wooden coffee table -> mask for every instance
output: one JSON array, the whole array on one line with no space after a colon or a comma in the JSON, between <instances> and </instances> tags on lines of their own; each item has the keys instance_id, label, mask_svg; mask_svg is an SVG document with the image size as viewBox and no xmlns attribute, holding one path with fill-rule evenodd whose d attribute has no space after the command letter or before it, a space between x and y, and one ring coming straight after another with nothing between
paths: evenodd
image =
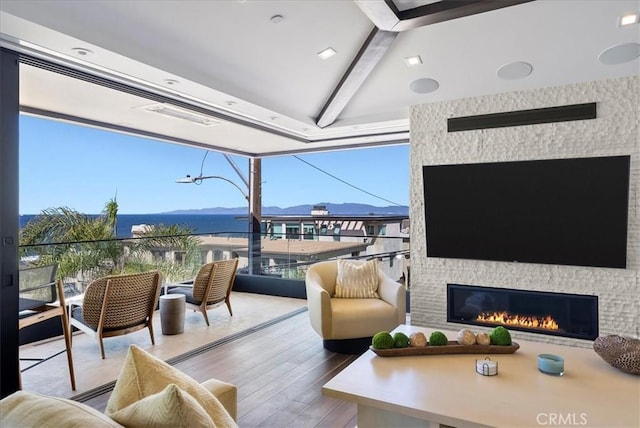
<instances>
[{"instance_id":1,"label":"wooden coffee table","mask_svg":"<svg viewBox=\"0 0 640 428\"><path fill-rule=\"evenodd\" d=\"M501 354L487 355L498 364L498 376L483 376L475 372L475 359L483 359L486 355L434 355L382 357L369 350L323 386L323 393L328 396L354 402L358 404L358 427L434 427L440 424L469 427L504 426L512 427L559 426L640 427L640 377L624 373L608 365L593 350L545 343L517 340L521 348L513 354ZM565 360L565 376L557 377L538 372L537 355L543 353L562 355ZM433 329L402 325L394 331L401 331L408 335L416 331L423 331L428 338ZM451 339L455 339L457 331L441 330Z\"/></svg>"}]
</instances>

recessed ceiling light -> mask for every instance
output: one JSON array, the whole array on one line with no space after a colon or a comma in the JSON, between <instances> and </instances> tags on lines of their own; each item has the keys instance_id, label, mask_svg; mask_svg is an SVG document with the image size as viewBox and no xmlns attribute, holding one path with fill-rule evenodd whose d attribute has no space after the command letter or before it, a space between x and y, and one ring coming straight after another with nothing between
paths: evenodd
<instances>
[{"instance_id":1,"label":"recessed ceiling light","mask_svg":"<svg viewBox=\"0 0 640 428\"><path fill-rule=\"evenodd\" d=\"M428 78L419 78L421 79L414 80L409 86L412 91L420 94L424 94L436 91L439 87L439 83L436 80Z\"/></svg>"},{"instance_id":2,"label":"recessed ceiling light","mask_svg":"<svg viewBox=\"0 0 640 428\"><path fill-rule=\"evenodd\" d=\"M237 104L237 102L232 100L229 100L224 103L228 106L232 106Z\"/></svg>"},{"instance_id":3,"label":"recessed ceiling light","mask_svg":"<svg viewBox=\"0 0 640 428\"><path fill-rule=\"evenodd\" d=\"M179 81L174 79L166 79L165 78L164 83L170 86L179 84Z\"/></svg>"},{"instance_id":4,"label":"recessed ceiling light","mask_svg":"<svg viewBox=\"0 0 640 428\"><path fill-rule=\"evenodd\" d=\"M336 52L333 48L329 47L317 53L318 56L322 59L327 59L335 55L337 53Z\"/></svg>"},{"instance_id":5,"label":"recessed ceiling light","mask_svg":"<svg viewBox=\"0 0 640 428\"><path fill-rule=\"evenodd\" d=\"M619 27L635 24L637 24L640 20L640 13L631 13L619 17Z\"/></svg>"},{"instance_id":6,"label":"recessed ceiling light","mask_svg":"<svg viewBox=\"0 0 640 428\"><path fill-rule=\"evenodd\" d=\"M284 19L284 18L282 15L278 14L275 15L274 15L270 18L270 22L274 24L277 24L283 21Z\"/></svg>"},{"instance_id":7,"label":"recessed ceiling light","mask_svg":"<svg viewBox=\"0 0 640 428\"><path fill-rule=\"evenodd\" d=\"M526 77L530 75L533 69L532 65L526 62L514 62L501 66L497 71L498 77L504 80L515 80L520 79Z\"/></svg>"},{"instance_id":8,"label":"recessed ceiling light","mask_svg":"<svg viewBox=\"0 0 640 428\"><path fill-rule=\"evenodd\" d=\"M405 61L407 65L408 66L412 66L419 65L423 63L421 57L418 55L414 56L407 57L406 56Z\"/></svg>"},{"instance_id":9,"label":"recessed ceiling light","mask_svg":"<svg viewBox=\"0 0 640 428\"><path fill-rule=\"evenodd\" d=\"M600 62L606 65L616 65L632 61L640 56L640 44L636 43L626 43L613 46L606 49L599 54L598 59Z\"/></svg>"},{"instance_id":10,"label":"recessed ceiling light","mask_svg":"<svg viewBox=\"0 0 640 428\"><path fill-rule=\"evenodd\" d=\"M93 54L94 53L90 50L85 48L75 47L77 48L72 48L71 51L78 55L83 56L85 56Z\"/></svg>"}]
</instances>

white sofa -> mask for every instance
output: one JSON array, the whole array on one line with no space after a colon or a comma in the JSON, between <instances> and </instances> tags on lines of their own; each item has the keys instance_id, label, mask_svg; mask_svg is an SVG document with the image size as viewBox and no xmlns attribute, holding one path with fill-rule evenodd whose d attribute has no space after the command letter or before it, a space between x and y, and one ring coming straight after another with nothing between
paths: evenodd
<instances>
[{"instance_id":1,"label":"white sofa","mask_svg":"<svg viewBox=\"0 0 640 428\"><path fill-rule=\"evenodd\" d=\"M316 332L322 337L325 348L334 352L347 353L360 353L367 349L371 342L372 335L380 331L389 331L406 322L406 292L404 286L390 278L380 268L378 271L379 279L377 291L380 299L368 298L364 299L356 298L334 298L337 274L337 261L318 262L309 267L306 276L306 287L308 308L311 325Z\"/></svg>"}]
</instances>

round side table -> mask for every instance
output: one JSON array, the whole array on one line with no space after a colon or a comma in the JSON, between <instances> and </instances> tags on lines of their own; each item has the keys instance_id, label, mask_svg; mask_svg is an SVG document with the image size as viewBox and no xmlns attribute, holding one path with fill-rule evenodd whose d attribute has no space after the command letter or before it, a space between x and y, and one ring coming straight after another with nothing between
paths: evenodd
<instances>
[{"instance_id":1,"label":"round side table","mask_svg":"<svg viewBox=\"0 0 640 428\"><path fill-rule=\"evenodd\" d=\"M159 306L161 322L162 334L166 335L170 335L183 333L184 329L185 314L186 308L185 301L185 296L180 294L170 294L160 296L159 301Z\"/></svg>"}]
</instances>

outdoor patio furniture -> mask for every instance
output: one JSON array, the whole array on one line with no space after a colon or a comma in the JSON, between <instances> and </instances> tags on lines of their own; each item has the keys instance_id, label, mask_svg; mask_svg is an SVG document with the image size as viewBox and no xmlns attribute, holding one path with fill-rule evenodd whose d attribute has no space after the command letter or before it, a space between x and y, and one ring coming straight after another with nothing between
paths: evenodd
<instances>
[{"instance_id":1,"label":"outdoor patio furniture","mask_svg":"<svg viewBox=\"0 0 640 428\"><path fill-rule=\"evenodd\" d=\"M234 258L229 260L219 261L208 263L201 267L194 280L192 287L186 284L173 288L168 289L168 294L184 294L186 298L186 307L201 311L208 327L210 325L207 313L207 310L221 305L225 303L231 316L233 315L230 302L230 295L233 285L237 269L238 259Z\"/></svg>"},{"instance_id":2,"label":"outdoor patio furniture","mask_svg":"<svg viewBox=\"0 0 640 428\"><path fill-rule=\"evenodd\" d=\"M102 338L128 334L145 328L149 329L152 344L155 344L152 322L154 311L158 304L160 289L160 274L157 270L149 272L107 276L94 280L88 285L81 306L73 306L71 324L80 330L97 338L99 342L102 359L106 358Z\"/></svg>"},{"instance_id":3,"label":"outdoor patio furniture","mask_svg":"<svg viewBox=\"0 0 640 428\"><path fill-rule=\"evenodd\" d=\"M65 308L64 291L62 281L56 282L57 264L40 266L21 269L19 273L19 330L60 316L64 336L72 390L76 389L75 379L71 348L71 337ZM23 360L35 360L37 365L66 351L62 351L46 358L28 359Z\"/></svg>"}]
</instances>

